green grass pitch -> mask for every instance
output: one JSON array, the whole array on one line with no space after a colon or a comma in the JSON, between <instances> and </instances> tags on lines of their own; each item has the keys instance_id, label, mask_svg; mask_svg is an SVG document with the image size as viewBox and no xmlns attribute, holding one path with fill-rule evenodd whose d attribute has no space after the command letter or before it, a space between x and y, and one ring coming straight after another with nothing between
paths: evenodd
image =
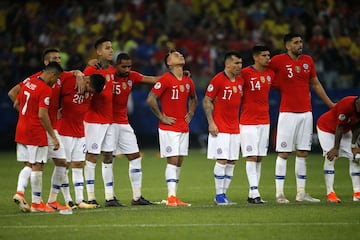
<instances>
[{"instance_id":1,"label":"green grass pitch","mask_svg":"<svg viewBox=\"0 0 360 240\"><path fill-rule=\"evenodd\" d=\"M237 202L235 206L216 206L213 201L214 193L213 167L214 161L206 159L206 155L198 149L191 149L183 164L177 196L184 201L192 203L191 207L181 207L169 208L164 205L144 206L130 206L132 194L128 174L128 163L124 157L117 158L114 165L115 191L118 199L128 206L120 208L102 208L91 210L74 210L72 215L63 215L56 213L21 213L11 199L15 192L18 173L23 165L16 162L15 152L0 153L1 166L0 171L0 239L98 239L225 239L322 239L331 240L360 238L360 202L352 202L352 187L348 169L348 160L339 159L336 164L335 189L342 200L341 204L331 204L326 201L323 171L323 159L320 154L312 153L307 160L307 191L313 196L321 199L321 203L298 203L294 202L296 191L294 173L294 154L290 157L287 167L287 178L285 184L285 194L291 202L285 206L275 203L275 185L274 181L275 155L271 154L263 160L262 173L259 189L263 199L269 202L263 205L250 205L246 203L248 186L245 169L245 162L243 158L238 161L228 195L231 200ZM159 201L166 198L167 190L164 178L165 160L157 157L157 151L148 149L143 151L143 194L148 200ZM50 185L50 178L53 168L53 164L50 160L44 169L43 200L47 201ZM98 161L96 176L96 196L100 204L104 204L104 193L101 172L101 165ZM26 192L27 201L31 200L30 185ZM63 196L59 194L59 201L63 203Z\"/></svg>"}]
</instances>

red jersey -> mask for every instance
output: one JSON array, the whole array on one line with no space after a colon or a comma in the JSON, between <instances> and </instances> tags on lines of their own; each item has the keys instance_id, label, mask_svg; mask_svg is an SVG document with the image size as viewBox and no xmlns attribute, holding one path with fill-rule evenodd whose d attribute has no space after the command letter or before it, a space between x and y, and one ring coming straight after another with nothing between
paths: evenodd
<instances>
[{"instance_id":1,"label":"red jersey","mask_svg":"<svg viewBox=\"0 0 360 240\"><path fill-rule=\"evenodd\" d=\"M59 107L60 96L60 92L61 84L66 79L73 76L72 72L70 71L64 71L60 76L60 77L56 83L52 86L52 98L50 102L50 106L48 112L51 123L53 128L56 129L57 125L57 115ZM31 76L32 77L36 77L41 75L43 71L39 71ZM74 85L73 88L75 85L74 83Z\"/></svg>"},{"instance_id":2,"label":"red jersey","mask_svg":"<svg viewBox=\"0 0 360 240\"><path fill-rule=\"evenodd\" d=\"M355 103L357 96L349 96L343 98L331 109L320 116L317 122L317 125L319 129L325 132L331 133L335 134L337 124L341 124L344 125L344 132L349 132L356 123L360 121L360 112L356 112Z\"/></svg>"},{"instance_id":3,"label":"red jersey","mask_svg":"<svg viewBox=\"0 0 360 240\"><path fill-rule=\"evenodd\" d=\"M274 81L276 86L279 90L281 94L280 112L295 112L297 113L308 112L312 110L311 103L310 83L310 79L315 78L316 76L316 71L312 57L308 55L302 55L296 60L291 59L288 54L284 53L275 56L271 59L269 67L275 72L275 77Z\"/></svg>"},{"instance_id":4,"label":"red jersey","mask_svg":"<svg viewBox=\"0 0 360 240\"><path fill-rule=\"evenodd\" d=\"M168 125L163 123L159 120L159 129L166 130L178 132L189 132L189 127L185 120L185 117L188 111L188 100L190 96L195 96L195 87L193 81L188 77L184 75L180 81L171 73L167 72L159 78L157 82L154 86L151 91L160 99L161 108L163 113L167 116L176 118L176 122L172 125Z\"/></svg>"},{"instance_id":5,"label":"red jersey","mask_svg":"<svg viewBox=\"0 0 360 240\"><path fill-rule=\"evenodd\" d=\"M84 120L89 123L111 124L113 120L112 113L113 82L114 81L115 69L111 64L108 69L97 69L93 66L87 66L83 72L87 76L94 74L101 74L105 79L105 85L103 90L99 93L94 93L93 97L90 104L89 109L86 113Z\"/></svg>"},{"instance_id":6,"label":"red jersey","mask_svg":"<svg viewBox=\"0 0 360 240\"><path fill-rule=\"evenodd\" d=\"M132 89L133 85L134 84L139 83L143 80L143 75L139 73L134 71L130 71L129 76L125 77L122 77L115 75L113 91L113 123L124 124L128 124L129 122L128 121L127 106L129 95Z\"/></svg>"},{"instance_id":7,"label":"red jersey","mask_svg":"<svg viewBox=\"0 0 360 240\"><path fill-rule=\"evenodd\" d=\"M242 101L242 107L240 119L240 124L247 125L268 124L270 123L269 106L269 100L268 102L270 87L275 75L273 71L268 68L264 71L260 72L254 69L253 66L248 66L241 71L242 76L244 80L244 85L243 89L244 95Z\"/></svg>"},{"instance_id":8,"label":"red jersey","mask_svg":"<svg viewBox=\"0 0 360 240\"><path fill-rule=\"evenodd\" d=\"M16 129L15 142L27 145L42 146L47 146L48 144L46 131L41 123L38 115L39 111L39 108L49 108L52 91L50 86L47 85L41 78L37 76L38 77L31 77L26 80L22 82L20 90L17 99L20 104L19 113L19 117Z\"/></svg>"},{"instance_id":9,"label":"red jersey","mask_svg":"<svg viewBox=\"0 0 360 240\"><path fill-rule=\"evenodd\" d=\"M214 100L213 119L218 128L219 132L226 133L235 134L239 134L239 113L243 91L244 79L238 75L235 80L236 81L232 81L226 76L225 72L220 72L212 78L207 88L205 95L209 97Z\"/></svg>"},{"instance_id":10,"label":"red jersey","mask_svg":"<svg viewBox=\"0 0 360 240\"><path fill-rule=\"evenodd\" d=\"M62 85L60 93L62 101L61 102L61 117L58 121L57 125L57 129L60 135L74 137L79 138L84 137L84 125L83 123L85 114L87 111L91 102L92 94L87 92L83 94L78 93L78 90L74 88L76 81L76 77L72 76L71 78L67 78L66 81L61 82Z\"/></svg>"}]
</instances>

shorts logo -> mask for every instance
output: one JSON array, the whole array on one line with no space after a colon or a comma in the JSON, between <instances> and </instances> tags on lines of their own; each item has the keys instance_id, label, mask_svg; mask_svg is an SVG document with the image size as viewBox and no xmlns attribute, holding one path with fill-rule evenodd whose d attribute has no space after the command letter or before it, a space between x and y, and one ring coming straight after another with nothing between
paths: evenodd
<instances>
[{"instance_id":1,"label":"shorts logo","mask_svg":"<svg viewBox=\"0 0 360 240\"><path fill-rule=\"evenodd\" d=\"M282 149L283 148L287 147L287 143L286 142L282 142L281 145Z\"/></svg>"},{"instance_id":2,"label":"shorts logo","mask_svg":"<svg viewBox=\"0 0 360 240\"><path fill-rule=\"evenodd\" d=\"M98 145L95 143L93 143L91 147L93 149L98 149Z\"/></svg>"},{"instance_id":3,"label":"shorts logo","mask_svg":"<svg viewBox=\"0 0 360 240\"><path fill-rule=\"evenodd\" d=\"M248 145L246 148L247 153L248 152L251 152L253 149L251 145Z\"/></svg>"},{"instance_id":4,"label":"shorts logo","mask_svg":"<svg viewBox=\"0 0 360 240\"><path fill-rule=\"evenodd\" d=\"M172 150L171 146L167 146L166 149L167 154L168 153L172 152Z\"/></svg>"},{"instance_id":5,"label":"shorts logo","mask_svg":"<svg viewBox=\"0 0 360 240\"><path fill-rule=\"evenodd\" d=\"M222 154L223 152L224 151L220 148L217 149L217 154Z\"/></svg>"}]
</instances>

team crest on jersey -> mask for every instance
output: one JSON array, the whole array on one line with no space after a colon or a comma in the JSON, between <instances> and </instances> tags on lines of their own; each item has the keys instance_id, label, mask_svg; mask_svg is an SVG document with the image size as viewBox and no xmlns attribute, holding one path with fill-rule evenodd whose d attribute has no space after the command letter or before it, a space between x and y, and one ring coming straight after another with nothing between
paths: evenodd
<instances>
[{"instance_id":1,"label":"team crest on jersey","mask_svg":"<svg viewBox=\"0 0 360 240\"><path fill-rule=\"evenodd\" d=\"M299 66L295 66L295 71L298 73L302 72L301 71L301 67Z\"/></svg>"},{"instance_id":2,"label":"team crest on jersey","mask_svg":"<svg viewBox=\"0 0 360 240\"><path fill-rule=\"evenodd\" d=\"M122 84L122 88L125 90L127 87L127 85L124 81Z\"/></svg>"},{"instance_id":3,"label":"team crest on jersey","mask_svg":"<svg viewBox=\"0 0 360 240\"><path fill-rule=\"evenodd\" d=\"M237 93L237 90L236 86L233 86L233 92L236 93Z\"/></svg>"},{"instance_id":4,"label":"team crest on jersey","mask_svg":"<svg viewBox=\"0 0 360 240\"><path fill-rule=\"evenodd\" d=\"M271 76L268 75L266 78L268 83L270 84L271 82Z\"/></svg>"},{"instance_id":5,"label":"team crest on jersey","mask_svg":"<svg viewBox=\"0 0 360 240\"><path fill-rule=\"evenodd\" d=\"M44 100L45 105L49 106L50 104L50 98L48 97L47 96Z\"/></svg>"},{"instance_id":6,"label":"team crest on jersey","mask_svg":"<svg viewBox=\"0 0 360 240\"><path fill-rule=\"evenodd\" d=\"M345 114L340 114L338 118L340 121L344 121L346 118Z\"/></svg>"},{"instance_id":7,"label":"team crest on jersey","mask_svg":"<svg viewBox=\"0 0 360 240\"><path fill-rule=\"evenodd\" d=\"M303 66L305 72L309 72L310 70L309 69L309 65L306 63L304 63Z\"/></svg>"},{"instance_id":8,"label":"team crest on jersey","mask_svg":"<svg viewBox=\"0 0 360 240\"><path fill-rule=\"evenodd\" d=\"M128 80L127 84L128 84L129 87L132 87L133 83L132 84L132 80Z\"/></svg>"},{"instance_id":9,"label":"team crest on jersey","mask_svg":"<svg viewBox=\"0 0 360 240\"><path fill-rule=\"evenodd\" d=\"M156 89L160 89L161 87L161 83L159 82L157 82L154 87Z\"/></svg>"},{"instance_id":10,"label":"team crest on jersey","mask_svg":"<svg viewBox=\"0 0 360 240\"><path fill-rule=\"evenodd\" d=\"M90 94L89 96L89 92L85 92L84 95L85 99L89 98Z\"/></svg>"},{"instance_id":11,"label":"team crest on jersey","mask_svg":"<svg viewBox=\"0 0 360 240\"><path fill-rule=\"evenodd\" d=\"M180 85L179 88L180 88L180 92L184 92L185 89L183 85Z\"/></svg>"},{"instance_id":12,"label":"team crest on jersey","mask_svg":"<svg viewBox=\"0 0 360 240\"><path fill-rule=\"evenodd\" d=\"M264 76L260 76L260 80L263 84L265 81L265 77Z\"/></svg>"},{"instance_id":13,"label":"team crest on jersey","mask_svg":"<svg viewBox=\"0 0 360 240\"><path fill-rule=\"evenodd\" d=\"M209 84L207 88L208 93L209 92L212 92L214 90L214 86L211 84Z\"/></svg>"},{"instance_id":14,"label":"team crest on jersey","mask_svg":"<svg viewBox=\"0 0 360 240\"><path fill-rule=\"evenodd\" d=\"M111 79L110 75L108 74L107 73L106 77L105 77L107 82L109 82Z\"/></svg>"}]
</instances>

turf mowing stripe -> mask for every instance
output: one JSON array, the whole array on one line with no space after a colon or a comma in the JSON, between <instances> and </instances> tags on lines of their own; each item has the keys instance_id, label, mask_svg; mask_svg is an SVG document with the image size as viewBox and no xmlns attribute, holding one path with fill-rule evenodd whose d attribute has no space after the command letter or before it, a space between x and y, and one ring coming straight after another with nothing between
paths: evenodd
<instances>
[{"instance_id":1,"label":"turf mowing stripe","mask_svg":"<svg viewBox=\"0 0 360 240\"><path fill-rule=\"evenodd\" d=\"M276 223L270 222L268 223L223 223L219 224L215 223L207 223L201 224L197 223L193 224L189 223L190 224L114 224L108 225L110 224L99 225L101 224L93 225L80 225L77 227L84 228L142 228L149 228L184 227L225 227L234 226L238 227L265 226L319 226L345 225L356 225L360 224L360 222L327 222L329 223L321 222L317 222L307 223L303 222L283 223ZM33 229L35 228L39 229L50 228L73 228L77 226L73 225L24 225L20 226L6 225L0 225L0 228L5 229L25 229L29 228Z\"/></svg>"}]
</instances>

